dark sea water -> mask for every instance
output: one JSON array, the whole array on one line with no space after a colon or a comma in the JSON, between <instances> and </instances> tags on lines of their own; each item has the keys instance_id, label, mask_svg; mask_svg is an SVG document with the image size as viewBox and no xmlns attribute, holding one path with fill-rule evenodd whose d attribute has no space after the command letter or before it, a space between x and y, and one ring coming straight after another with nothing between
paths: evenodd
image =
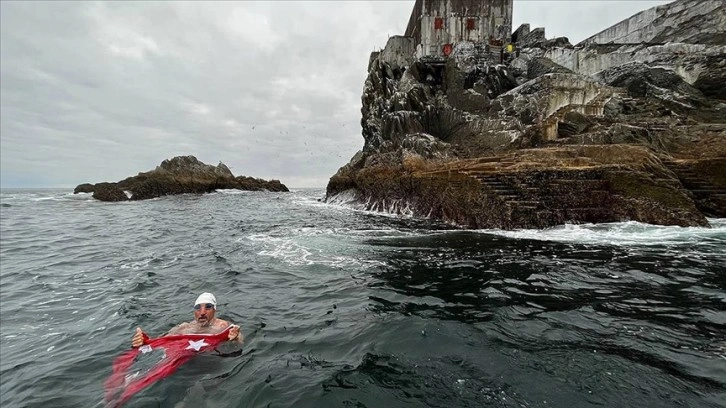
<instances>
[{"instance_id":1,"label":"dark sea water","mask_svg":"<svg viewBox=\"0 0 726 408\"><path fill-rule=\"evenodd\" d=\"M172 375L136 395L126 406L132 407L726 407L726 220L711 220L713 229L651 226L635 223L559 227L541 231L463 231L426 221L377 215L319 202L323 190L301 190L290 193L227 192L169 197L140 202L104 203L64 190L2 190L0 197L0 401L1 407L103 407L103 385L115 357L128 349L135 326L155 336L192 317L192 305L199 292L212 291L220 302L218 316L242 325L246 338L241 354L230 343L227 356L198 355Z\"/></svg>"}]
</instances>

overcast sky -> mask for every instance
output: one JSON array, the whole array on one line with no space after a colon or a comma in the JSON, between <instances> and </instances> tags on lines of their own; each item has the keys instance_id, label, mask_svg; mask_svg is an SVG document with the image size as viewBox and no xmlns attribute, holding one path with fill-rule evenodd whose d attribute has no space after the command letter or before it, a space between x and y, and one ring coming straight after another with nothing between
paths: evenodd
<instances>
[{"instance_id":1,"label":"overcast sky","mask_svg":"<svg viewBox=\"0 0 726 408\"><path fill-rule=\"evenodd\" d=\"M226 163L235 175L279 179L289 187L325 187L329 178L363 146L360 124L361 95L370 52L384 47L389 35L403 34L415 1L248 2L116 2L0 1L0 187L72 187L85 182L116 181L156 167L162 160L179 155L193 155L207 164ZM514 28L525 22L546 28L547 37L567 36L573 44L639 11L669 1L515 1Z\"/></svg>"}]
</instances>

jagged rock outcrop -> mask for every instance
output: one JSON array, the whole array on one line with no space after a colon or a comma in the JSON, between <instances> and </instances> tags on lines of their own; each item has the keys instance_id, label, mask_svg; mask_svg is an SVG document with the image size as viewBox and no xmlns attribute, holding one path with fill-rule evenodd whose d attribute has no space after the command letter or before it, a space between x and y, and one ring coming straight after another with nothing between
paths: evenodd
<instances>
[{"instance_id":1,"label":"jagged rock outcrop","mask_svg":"<svg viewBox=\"0 0 726 408\"><path fill-rule=\"evenodd\" d=\"M81 193L93 193L94 191L94 185L89 183L85 183L78 185L74 190L74 194Z\"/></svg>"},{"instance_id":2,"label":"jagged rock outcrop","mask_svg":"<svg viewBox=\"0 0 726 408\"><path fill-rule=\"evenodd\" d=\"M192 193L199 194L211 192L218 189L234 189L258 191L265 191L288 192L287 187L277 180L267 181L250 177L241 176L235 177L228 167L221 162L216 166L208 165L201 162L193 156L179 156L164 161L155 169L147 172L143 172L115 183L108 182L93 184L85 183L76 187L73 194L82 192L93 193L93 197L102 201L120 201L149 199L169 195Z\"/></svg>"},{"instance_id":3,"label":"jagged rock outcrop","mask_svg":"<svg viewBox=\"0 0 726 408\"><path fill-rule=\"evenodd\" d=\"M367 209L430 217L473 228L541 228L564 223L607 222L634 220L656 224L707 226L706 216L726 217L726 102L723 98L725 49L719 36L724 32L723 11L708 0L694 7L694 0L680 0L648 12L652 19L644 26L633 19L611 31L617 34L594 36L584 45L572 46L566 38L546 40L543 29L520 28L512 35L519 45L513 54L490 54L488 48L476 43L457 42L447 58L405 59L399 52L393 60L386 51L372 54L362 99L363 148L329 180L325 200L344 202ZM653 35L650 44L598 43L598 38L641 39ZM667 29L647 26L665 21L673 25ZM712 13L708 18L698 19L698 13ZM689 41L685 43L668 43L669 39ZM693 30L695 20L702 34Z\"/></svg>"}]
</instances>

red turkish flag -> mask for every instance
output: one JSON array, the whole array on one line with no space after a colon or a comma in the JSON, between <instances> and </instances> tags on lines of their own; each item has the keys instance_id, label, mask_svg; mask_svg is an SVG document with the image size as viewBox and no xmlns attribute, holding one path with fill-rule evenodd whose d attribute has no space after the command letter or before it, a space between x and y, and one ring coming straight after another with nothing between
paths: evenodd
<instances>
[{"instance_id":1,"label":"red turkish flag","mask_svg":"<svg viewBox=\"0 0 726 408\"><path fill-rule=\"evenodd\" d=\"M172 374L177 368L200 352L211 350L228 339L231 326L219 333L214 335L206 334L196 334L172 335L150 339L145 335L144 345L126 352L114 360L112 373L104 383L106 407L120 407L129 400L132 396L155 382ZM141 371L129 372L133 364L143 355L161 350L161 359L146 372Z\"/></svg>"}]
</instances>

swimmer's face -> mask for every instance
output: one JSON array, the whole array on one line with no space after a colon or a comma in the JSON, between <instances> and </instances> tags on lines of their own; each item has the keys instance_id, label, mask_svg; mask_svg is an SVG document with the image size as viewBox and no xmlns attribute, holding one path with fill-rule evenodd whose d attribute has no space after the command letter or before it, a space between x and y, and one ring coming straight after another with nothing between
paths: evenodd
<instances>
[{"instance_id":1,"label":"swimmer's face","mask_svg":"<svg viewBox=\"0 0 726 408\"><path fill-rule=\"evenodd\" d=\"M214 305L206 303L208 304L199 304L194 307L194 317L196 322L201 326L209 326L210 323L214 318L216 311Z\"/></svg>"}]
</instances>

